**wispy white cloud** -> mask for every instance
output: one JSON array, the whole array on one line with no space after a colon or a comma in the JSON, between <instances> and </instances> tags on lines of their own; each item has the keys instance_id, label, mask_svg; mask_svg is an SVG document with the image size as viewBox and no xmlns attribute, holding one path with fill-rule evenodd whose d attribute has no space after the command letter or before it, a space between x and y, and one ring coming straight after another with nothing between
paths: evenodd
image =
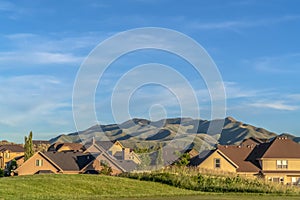
<instances>
[{"instance_id":1,"label":"wispy white cloud","mask_svg":"<svg viewBox=\"0 0 300 200\"><path fill-rule=\"evenodd\" d=\"M262 94L263 92L265 95L266 91L265 90L261 90L245 88L240 84L239 84L236 82L224 82L224 84L227 96L227 99L247 98L258 96Z\"/></svg>"},{"instance_id":2,"label":"wispy white cloud","mask_svg":"<svg viewBox=\"0 0 300 200\"><path fill-rule=\"evenodd\" d=\"M298 106L290 105L285 102L281 101L268 101L264 102L260 102L252 103L249 105L251 106L259 108L266 108L278 110L287 111L294 111L299 109L299 107Z\"/></svg>"},{"instance_id":3,"label":"wispy white cloud","mask_svg":"<svg viewBox=\"0 0 300 200\"><path fill-rule=\"evenodd\" d=\"M288 96L287 94L287 99L294 101L300 101L300 94L289 94Z\"/></svg>"},{"instance_id":4,"label":"wispy white cloud","mask_svg":"<svg viewBox=\"0 0 300 200\"><path fill-rule=\"evenodd\" d=\"M22 76L0 77L0 85L5 85L5 87L0 87L0 94L1 92L0 101L1 108L0 117L0 125L7 127L13 127L17 129L27 127L28 129L33 128L39 129L47 124L51 127L55 125L68 124L70 127L70 120L72 120L70 97L71 95L71 86L63 81L53 76L39 75L26 75ZM54 130L49 130L50 132Z\"/></svg>"},{"instance_id":5,"label":"wispy white cloud","mask_svg":"<svg viewBox=\"0 0 300 200\"><path fill-rule=\"evenodd\" d=\"M46 64L68 64L68 63L72 64L76 63L78 64L83 61L83 57L76 56L69 53L61 53L41 52L4 52L6 53L0 52L0 57L1 65L5 65L10 67L14 65L30 64L34 65L37 64L41 65Z\"/></svg>"},{"instance_id":6,"label":"wispy white cloud","mask_svg":"<svg viewBox=\"0 0 300 200\"><path fill-rule=\"evenodd\" d=\"M187 24L188 27L196 29L208 29L206 30L213 29L235 29L248 28L264 26L269 26L275 24L292 21L298 20L300 19L300 15L285 15L285 16L270 18L261 19L245 20L233 20L214 22L201 22L195 21Z\"/></svg>"},{"instance_id":7,"label":"wispy white cloud","mask_svg":"<svg viewBox=\"0 0 300 200\"><path fill-rule=\"evenodd\" d=\"M293 53L284 55L277 56L273 56L257 58L253 60L243 61L252 67L256 70L263 72L272 73L281 73L279 74L285 73L283 74L290 73L294 73L299 72L300 62L300 53Z\"/></svg>"},{"instance_id":8,"label":"wispy white cloud","mask_svg":"<svg viewBox=\"0 0 300 200\"><path fill-rule=\"evenodd\" d=\"M81 36L71 37L73 36L60 37L57 40L55 35L46 36L42 36L30 33L15 33L17 34L3 35L1 36L5 39L9 41L6 42L10 45L10 51L0 52L0 59L2 67L5 65L11 67L16 65L29 64L35 65L36 64L40 65L49 64L80 64L91 49L97 45L99 41L99 33L92 33Z\"/></svg>"}]
</instances>

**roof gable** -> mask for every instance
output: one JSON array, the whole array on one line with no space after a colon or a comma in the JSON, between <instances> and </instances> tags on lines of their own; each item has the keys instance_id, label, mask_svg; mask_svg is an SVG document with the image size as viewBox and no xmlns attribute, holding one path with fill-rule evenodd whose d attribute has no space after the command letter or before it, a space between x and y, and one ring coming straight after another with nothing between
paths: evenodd
<instances>
[{"instance_id":1,"label":"roof gable","mask_svg":"<svg viewBox=\"0 0 300 200\"><path fill-rule=\"evenodd\" d=\"M248 158L252 151L253 151L253 147L251 146L243 146L237 145L239 146L233 145L219 145L218 148L219 152L220 151L236 164L238 167L237 171L240 172L257 172L260 170L258 166L250 160Z\"/></svg>"},{"instance_id":2,"label":"roof gable","mask_svg":"<svg viewBox=\"0 0 300 200\"><path fill-rule=\"evenodd\" d=\"M45 152L44 154L56 164L64 171L79 171L83 168L93 160L96 158L91 154L86 154L79 152Z\"/></svg>"},{"instance_id":3,"label":"roof gable","mask_svg":"<svg viewBox=\"0 0 300 200\"><path fill-rule=\"evenodd\" d=\"M297 143L291 140L286 137L277 137L270 143L269 143L268 147L264 152L264 153L257 157L262 159L267 158L299 158L300 160L300 144Z\"/></svg>"},{"instance_id":4,"label":"roof gable","mask_svg":"<svg viewBox=\"0 0 300 200\"><path fill-rule=\"evenodd\" d=\"M37 152L19 167L16 170L17 173L18 171L19 170L25 167L26 169L27 163L29 163L33 160L37 158L39 156L43 157L45 160L55 168L58 170L56 171L63 171L59 166L48 157L44 154L41 152Z\"/></svg>"},{"instance_id":5,"label":"roof gable","mask_svg":"<svg viewBox=\"0 0 300 200\"><path fill-rule=\"evenodd\" d=\"M213 156L215 154L219 154L221 156L229 163L235 168L238 168L238 165L235 163L227 156L221 151L218 149L214 149L216 150L209 150L201 152L199 155L192 158L189 164L191 166L199 166L201 164L207 159L211 156Z\"/></svg>"},{"instance_id":6,"label":"roof gable","mask_svg":"<svg viewBox=\"0 0 300 200\"><path fill-rule=\"evenodd\" d=\"M0 151L2 152L6 151L15 152L24 152L24 148L20 145L10 144L6 144L8 145L1 145L0 147Z\"/></svg>"}]
</instances>

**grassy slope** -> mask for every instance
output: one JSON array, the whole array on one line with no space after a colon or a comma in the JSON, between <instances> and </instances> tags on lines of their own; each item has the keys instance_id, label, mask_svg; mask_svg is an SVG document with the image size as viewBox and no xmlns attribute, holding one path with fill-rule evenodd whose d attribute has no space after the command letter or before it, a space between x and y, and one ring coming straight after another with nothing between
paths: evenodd
<instances>
[{"instance_id":1,"label":"grassy slope","mask_svg":"<svg viewBox=\"0 0 300 200\"><path fill-rule=\"evenodd\" d=\"M0 199L75 199L102 199L105 197L109 198L126 197L136 197L159 196L190 195L197 194L197 192L176 188L158 183L148 182L142 182L137 180L115 177L88 175L38 175L34 176L13 177L5 178L0 178Z\"/></svg>"},{"instance_id":2,"label":"grassy slope","mask_svg":"<svg viewBox=\"0 0 300 200\"><path fill-rule=\"evenodd\" d=\"M211 199L216 200L222 199L243 200L253 199L272 200L278 200L283 198L288 199L299 199L299 196L277 196L253 194L227 194L205 193L185 190L169 186L158 183L141 181L123 178L91 175L38 175L34 176L14 177L0 179L0 199L71 199L102 199L106 198L115 199L120 199L121 196L125 200L139 199L140 200L179 200L183 199L196 200L207 200Z\"/></svg>"}]
</instances>

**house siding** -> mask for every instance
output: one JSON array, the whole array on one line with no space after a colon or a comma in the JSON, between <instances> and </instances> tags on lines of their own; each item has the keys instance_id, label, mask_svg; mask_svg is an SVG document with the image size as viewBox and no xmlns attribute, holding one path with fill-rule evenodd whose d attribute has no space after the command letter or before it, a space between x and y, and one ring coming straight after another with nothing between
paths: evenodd
<instances>
[{"instance_id":1,"label":"house siding","mask_svg":"<svg viewBox=\"0 0 300 200\"><path fill-rule=\"evenodd\" d=\"M263 159L262 162L262 169L263 171L268 170L278 170L279 173L282 170L292 170L290 171L300 170L300 159L296 159L282 158L274 158L270 159ZM288 168L286 169L277 169L277 163L276 165L277 160L287 160L288 164Z\"/></svg>"},{"instance_id":2,"label":"house siding","mask_svg":"<svg viewBox=\"0 0 300 200\"><path fill-rule=\"evenodd\" d=\"M85 169L83 173L90 170L92 171L96 171L100 172L103 168L104 167L100 165L100 161L97 159L95 160ZM112 166L110 162L109 164L111 167L112 171L111 175L117 175L123 172L121 171L115 167Z\"/></svg>"},{"instance_id":3,"label":"house siding","mask_svg":"<svg viewBox=\"0 0 300 200\"><path fill-rule=\"evenodd\" d=\"M115 155L117 152L122 152L124 147L118 142L115 142L108 151L111 155Z\"/></svg>"},{"instance_id":4,"label":"house siding","mask_svg":"<svg viewBox=\"0 0 300 200\"><path fill-rule=\"evenodd\" d=\"M17 157L25 155L24 154L24 152L11 152L8 150L1 152L0 157L0 168L4 169L5 167L6 169L6 163L7 163ZM9 152L9 157L7 157L7 155Z\"/></svg>"},{"instance_id":5,"label":"house siding","mask_svg":"<svg viewBox=\"0 0 300 200\"><path fill-rule=\"evenodd\" d=\"M292 184L292 181L293 177L297 179L297 181L300 177L300 159L277 158L268 159L264 158L262 161L262 169L264 173L264 176L265 180L274 182L274 180L283 179L283 181L278 181L281 182L283 184ZM286 169L278 169L277 166L277 160L287 160L288 164L288 168ZM267 171L276 171L271 173Z\"/></svg>"},{"instance_id":6,"label":"house siding","mask_svg":"<svg viewBox=\"0 0 300 200\"><path fill-rule=\"evenodd\" d=\"M202 162L198 167L203 169L214 170L218 171L231 172L235 173L236 172L236 168L226 159L216 151L213 153ZM215 168L215 159L220 159L220 164L221 164L220 168Z\"/></svg>"},{"instance_id":7,"label":"house siding","mask_svg":"<svg viewBox=\"0 0 300 200\"><path fill-rule=\"evenodd\" d=\"M34 155L22 165L16 171L19 176L26 175L31 175L36 173L41 170L50 170L54 173L59 173L59 171L55 166L42 156L38 153L37 153ZM36 166L36 160L42 160L43 164L42 166Z\"/></svg>"}]
</instances>

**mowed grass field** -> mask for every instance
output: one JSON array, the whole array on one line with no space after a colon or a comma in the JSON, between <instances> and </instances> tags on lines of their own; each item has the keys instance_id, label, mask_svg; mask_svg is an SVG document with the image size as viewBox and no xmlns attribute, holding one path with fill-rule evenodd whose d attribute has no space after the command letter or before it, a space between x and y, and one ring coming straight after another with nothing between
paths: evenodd
<instances>
[{"instance_id":1,"label":"mowed grass field","mask_svg":"<svg viewBox=\"0 0 300 200\"><path fill-rule=\"evenodd\" d=\"M279 196L269 195L247 194L225 194L205 193L181 189L159 183L142 181L124 178L107 176L85 175L37 175L33 176L0 178L0 199L52 199L119 199L162 200L175 200L186 199L193 200L224 199L264 199L269 200L290 199L300 199L300 196Z\"/></svg>"}]
</instances>

